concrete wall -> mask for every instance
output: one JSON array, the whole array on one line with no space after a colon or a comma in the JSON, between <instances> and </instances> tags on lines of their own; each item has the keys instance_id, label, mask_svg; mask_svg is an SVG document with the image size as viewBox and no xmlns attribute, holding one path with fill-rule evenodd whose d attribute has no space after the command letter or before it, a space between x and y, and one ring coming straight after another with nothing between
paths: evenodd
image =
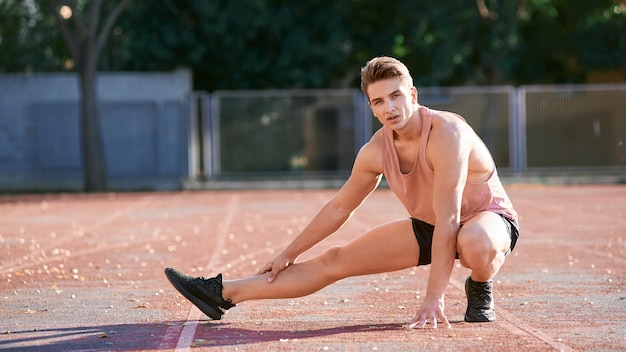
<instances>
[{"instance_id":1,"label":"concrete wall","mask_svg":"<svg viewBox=\"0 0 626 352\"><path fill-rule=\"evenodd\" d=\"M98 92L101 105L101 125L109 184L112 189L143 190L180 188L188 173L188 154L190 99L192 88L191 73L181 70L169 73L101 73L98 82ZM80 190L82 186L82 164L79 131L79 106L78 77L74 74L55 73L49 74L14 75L0 75L0 191L41 191Z\"/></svg>"}]
</instances>

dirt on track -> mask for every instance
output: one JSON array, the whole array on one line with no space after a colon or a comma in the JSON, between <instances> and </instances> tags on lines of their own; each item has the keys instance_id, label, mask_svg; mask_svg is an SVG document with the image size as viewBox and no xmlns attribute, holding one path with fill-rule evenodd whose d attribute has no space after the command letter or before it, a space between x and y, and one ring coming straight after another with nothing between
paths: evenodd
<instances>
[{"instance_id":1,"label":"dirt on track","mask_svg":"<svg viewBox=\"0 0 626 352\"><path fill-rule=\"evenodd\" d=\"M0 351L131 350L193 350L350 351L372 350L529 351L626 351L626 186L549 186L516 184L505 187L521 217L522 237L496 279L495 292L498 319L496 323L468 324L461 321L466 306L463 283L469 271L456 265L446 296L446 311L454 329L405 330L404 326L413 316L426 288L428 268L419 267L391 273L348 278L311 295L295 299L246 302L231 310L222 321L210 321L171 287L162 272L168 265L190 274L208 276L221 272L229 279L250 275L291 241L335 190L235 191L0 196ZM314 255L331 246L340 245L372 226L407 215L388 189L375 191L346 226L304 256Z\"/></svg>"}]
</instances>

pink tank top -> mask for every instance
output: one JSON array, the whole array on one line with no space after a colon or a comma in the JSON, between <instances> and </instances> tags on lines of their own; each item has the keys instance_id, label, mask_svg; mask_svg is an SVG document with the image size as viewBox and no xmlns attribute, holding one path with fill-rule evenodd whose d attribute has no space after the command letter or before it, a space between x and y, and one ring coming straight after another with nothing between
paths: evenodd
<instances>
[{"instance_id":1,"label":"pink tank top","mask_svg":"<svg viewBox=\"0 0 626 352\"><path fill-rule=\"evenodd\" d=\"M406 174L401 173L394 142L393 131L383 126L383 135L384 143L383 150L384 168L383 172L391 189L403 204L412 217L433 225L437 222L433 206L434 171L427 162L425 152L428 139L431 129L433 119L436 113L425 107L421 107L419 112L422 118L422 125L419 151L413 170ZM494 162L494 169L492 174L486 181L478 183L466 183L462 197L461 212L461 225L479 213L485 211L490 211L501 214L517 222L517 215L499 179Z\"/></svg>"}]
</instances>

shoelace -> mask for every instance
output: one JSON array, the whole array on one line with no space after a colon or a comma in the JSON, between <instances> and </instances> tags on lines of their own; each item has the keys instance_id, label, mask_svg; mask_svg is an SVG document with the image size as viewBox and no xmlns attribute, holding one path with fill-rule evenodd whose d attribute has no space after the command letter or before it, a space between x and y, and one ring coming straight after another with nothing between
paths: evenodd
<instances>
[{"instance_id":1,"label":"shoelace","mask_svg":"<svg viewBox=\"0 0 626 352\"><path fill-rule=\"evenodd\" d=\"M201 276L193 279L193 284L202 287L209 288L212 292L217 293L221 288L219 284L216 280L211 279L211 278L207 279Z\"/></svg>"},{"instance_id":2,"label":"shoelace","mask_svg":"<svg viewBox=\"0 0 626 352\"><path fill-rule=\"evenodd\" d=\"M228 309L221 306L225 304L228 307L232 306L232 302L230 299L226 300L222 298L221 293L222 287L220 283L216 280L212 278L207 279L201 276L194 279L193 281L194 285L204 288L217 296L223 302L217 302L221 309Z\"/></svg>"}]
</instances>

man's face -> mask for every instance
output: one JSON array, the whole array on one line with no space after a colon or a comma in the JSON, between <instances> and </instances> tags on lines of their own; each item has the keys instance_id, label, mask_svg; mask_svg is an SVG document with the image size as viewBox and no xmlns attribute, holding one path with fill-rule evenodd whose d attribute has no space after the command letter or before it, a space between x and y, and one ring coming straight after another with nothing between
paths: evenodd
<instances>
[{"instance_id":1,"label":"man's face","mask_svg":"<svg viewBox=\"0 0 626 352\"><path fill-rule=\"evenodd\" d=\"M369 105L375 117L385 126L396 129L404 126L406 122L413 114L417 101L417 90L413 87L409 88L402 84L400 80L395 78L378 81L369 85L368 89Z\"/></svg>"}]
</instances>

